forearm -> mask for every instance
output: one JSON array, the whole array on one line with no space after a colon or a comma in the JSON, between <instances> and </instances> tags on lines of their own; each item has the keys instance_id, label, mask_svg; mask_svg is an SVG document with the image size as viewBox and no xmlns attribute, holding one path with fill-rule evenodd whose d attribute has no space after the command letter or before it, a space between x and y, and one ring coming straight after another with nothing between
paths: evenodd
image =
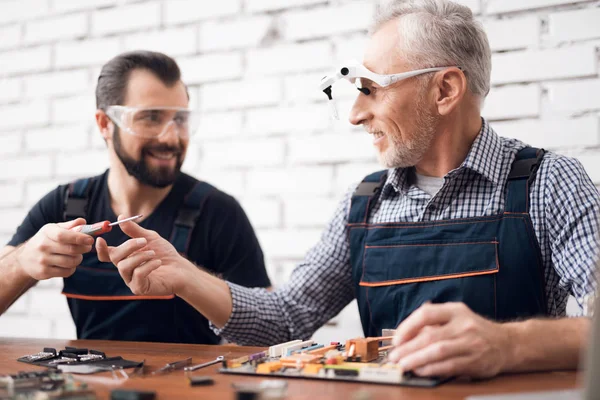
<instances>
[{"instance_id":1,"label":"forearm","mask_svg":"<svg viewBox=\"0 0 600 400\"><path fill-rule=\"evenodd\" d=\"M3 253L0 257L0 275L3 279L0 279L0 315L4 313L21 295L38 282L25 273L19 266L17 259L19 248L11 248L9 249L4 249Z\"/></svg>"},{"instance_id":2,"label":"forearm","mask_svg":"<svg viewBox=\"0 0 600 400\"><path fill-rule=\"evenodd\" d=\"M507 362L502 372L515 372L568 369L577 369L582 349L587 343L590 326L590 319L582 317L583 318L564 318L551 320L535 319L519 322L514 322L502 324L506 329L510 345Z\"/></svg>"},{"instance_id":3,"label":"forearm","mask_svg":"<svg viewBox=\"0 0 600 400\"><path fill-rule=\"evenodd\" d=\"M186 260L182 266L183 271L182 275L183 279L176 291L176 295L184 300L191 305L215 325L220 328L224 326L230 318L232 311L232 297L228 286L226 282L206 272Z\"/></svg>"}]
</instances>

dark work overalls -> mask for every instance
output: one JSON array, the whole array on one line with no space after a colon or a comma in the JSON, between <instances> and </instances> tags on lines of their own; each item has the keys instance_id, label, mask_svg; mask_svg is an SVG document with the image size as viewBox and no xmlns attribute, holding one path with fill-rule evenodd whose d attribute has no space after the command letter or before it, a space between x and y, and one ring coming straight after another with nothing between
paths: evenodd
<instances>
[{"instance_id":1,"label":"dark work overalls","mask_svg":"<svg viewBox=\"0 0 600 400\"><path fill-rule=\"evenodd\" d=\"M353 278L363 329L366 336L380 336L382 329L393 329L427 300L433 303L462 302L478 314L494 320L510 320L546 314L544 276L540 250L529 214L529 189L544 154L543 150L525 148L518 152L507 181L504 212L492 216L430 221L370 224L369 217L371 208L380 194L387 177L387 170L368 175L359 186L352 198L349 216L349 234Z\"/></svg>"},{"instance_id":2,"label":"dark work overalls","mask_svg":"<svg viewBox=\"0 0 600 400\"><path fill-rule=\"evenodd\" d=\"M76 326L78 338L185 342L192 342L199 339L187 336L177 326L198 323L193 315L190 317L183 300L172 295L166 296L137 296L131 292L112 263L103 263L98 260L96 253L93 251L83 255L83 261L72 276L64 279L63 293L67 298L68 304ZM193 230L205 200L214 188L207 183L185 176L183 182L183 193L187 193L178 212L169 240L178 252L187 257ZM91 185L90 178L76 181L69 186L65 198L65 221L80 217L86 217ZM215 335L214 342L219 342ZM118 334L115 328L118 324Z\"/></svg>"}]
</instances>

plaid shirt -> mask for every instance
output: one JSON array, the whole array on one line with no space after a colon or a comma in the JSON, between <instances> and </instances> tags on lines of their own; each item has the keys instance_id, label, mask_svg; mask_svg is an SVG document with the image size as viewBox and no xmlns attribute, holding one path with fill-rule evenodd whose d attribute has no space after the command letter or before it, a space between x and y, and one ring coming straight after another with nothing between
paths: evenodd
<instances>
[{"instance_id":1,"label":"plaid shirt","mask_svg":"<svg viewBox=\"0 0 600 400\"><path fill-rule=\"evenodd\" d=\"M288 283L272 292L258 288L252 289L229 283L233 301L233 312L227 324L221 329L212 328L216 333L233 342L250 345L269 345L294 339L307 339L322 325L341 311L355 296L351 274L350 251L347 220L354 185L346 194L317 244L307 254L303 262L295 268ZM548 312L554 316L565 316L568 295L573 294L581 310L589 296L595 292L596 284L594 273L599 254L598 233L600 206L600 195L578 160L551 153L546 153L530 191L530 214L540 247L545 273ZM412 184L413 169L390 169L387 180L368 219L373 223L429 221L494 215L503 213L507 177L516 153L526 145L514 139L500 138L484 120L482 128L463 164L445 176L442 188L433 197Z\"/></svg>"}]
</instances>

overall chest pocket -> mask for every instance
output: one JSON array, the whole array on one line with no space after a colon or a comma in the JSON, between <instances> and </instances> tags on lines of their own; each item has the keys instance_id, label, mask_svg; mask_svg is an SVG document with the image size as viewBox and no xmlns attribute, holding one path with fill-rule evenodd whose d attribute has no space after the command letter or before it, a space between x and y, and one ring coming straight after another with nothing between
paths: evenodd
<instances>
[{"instance_id":1,"label":"overall chest pocket","mask_svg":"<svg viewBox=\"0 0 600 400\"><path fill-rule=\"evenodd\" d=\"M376 287L445 280L498 273L499 269L498 252L498 241L493 238L488 240L448 240L393 242L389 240L366 243L364 251L362 274L359 285L369 287Z\"/></svg>"}]
</instances>

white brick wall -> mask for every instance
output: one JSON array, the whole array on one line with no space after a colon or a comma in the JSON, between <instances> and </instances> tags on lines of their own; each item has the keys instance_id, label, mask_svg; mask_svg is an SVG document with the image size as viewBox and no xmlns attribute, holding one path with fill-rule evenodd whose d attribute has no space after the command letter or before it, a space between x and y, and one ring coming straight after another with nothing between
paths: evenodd
<instances>
[{"instance_id":1,"label":"white brick wall","mask_svg":"<svg viewBox=\"0 0 600 400\"><path fill-rule=\"evenodd\" d=\"M7 241L30 207L50 190L74 177L99 173L108 165L105 146L94 126L94 89L101 64L122 51L145 49L162 51L176 57L188 85L193 106L203 112L201 131L193 140L184 169L235 196L244 207L264 248L268 270L275 285L283 283L308 249L315 244L342 195L353 184L378 167L368 136L344 122L332 123L324 96L316 88L321 77L342 60L362 57L372 6L365 0L221 0L213 2L192 0L0 0L0 194L0 240ZM598 49L600 42L600 0L459 0L472 9L487 29L493 53L493 86L483 112L501 134L578 157L596 183L600 184L600 79L598 72ZM0 336L74 337L75 333L64 299L60 295L61 281L41 282L0 318ZM338 340L360 334L355 303L351 305L336 319L337 327L324 327L316 336L322 340ZM340 103L340 109L351 101L350 96Z\"/></svg>"}]
</instances>

